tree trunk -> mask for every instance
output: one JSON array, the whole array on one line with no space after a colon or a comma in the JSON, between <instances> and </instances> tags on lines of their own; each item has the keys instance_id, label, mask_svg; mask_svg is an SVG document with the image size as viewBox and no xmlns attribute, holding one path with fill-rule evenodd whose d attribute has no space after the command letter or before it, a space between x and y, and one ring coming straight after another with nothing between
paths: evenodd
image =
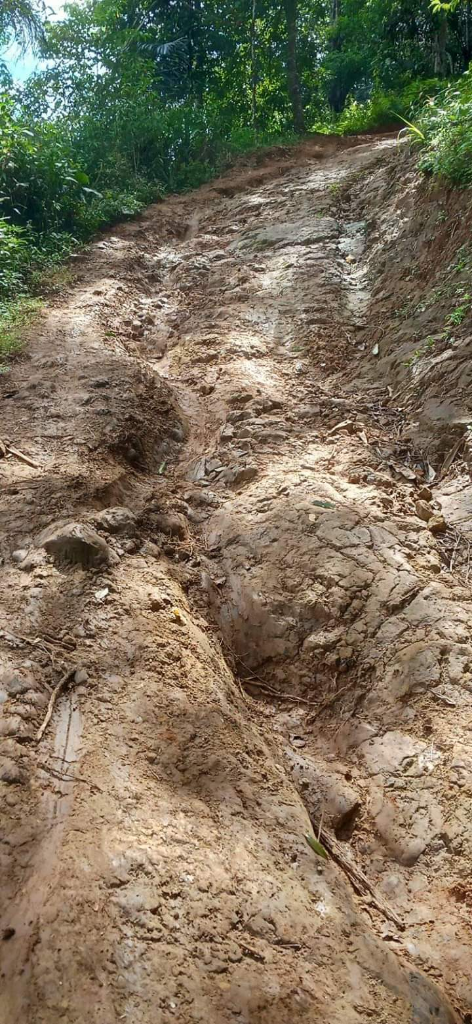
<instances>
[{"instance_id":1,"label":"tree trunk","mask_svg":"<svg viewBox=\"0 0 472 1024\"><path fill-rule=\"evenodd\" d=\"M189 70L190 90L198 106L202 106L203 102L205 82L204 79L204 48L202 36L202 4L201 0L195 0L187 5L189 21L187 31L188 37Z\"/></svg>"},{"instance_id":2,"label":"tree trunk","mask_svg":"<svg viewBox=\"0 0 472 1024\"><path fill-rule=\"evenodd\" d=\"M252 110L252 126L255 127L257 119L257 96L256 92L257 88L256 44L256 0L252 0L251 21L251 88Z\"/></svg>"},{"instance_id":3,"label":"tree trunk","mask_svg":"<svg viewBox=\"0 0 472 1024\"><path fill-rule=\"evenodd\" d=\"M443 11L440 15L440 23L434 37L434 72L441 77L445 77L448 72L448 56L446 52L447 37L448 33L447 13Z\"/></svg>"},{"instance_id":4,"label":"tree trunk","mask_svg":"<svg viewBox=\"0 0 472 1024\"><path fill-rule=\"evenodd\" d=\"M297 62L297 16L298 0L284 0L287 31L287 69L288 91L292 107L294 128L296 132L302 133L305 127L300 84Z\"/></svg>"},{"instance_id":5,"label":"tree trunk","mask_svg":"<svg viewBox=\"0 0 472 1024\"><path fill-rule=\"evenodd\" d=\"M331 108L335 113L339 113L343 110L348 92L348 88L343 80L339 78L339 69L336 76L328 88L328 102ZM342 47L342 41L337 24L341 13L341 0L332 0L331 6L330 19L332 30L329 47L332 52L341 51Z\"/></svg>"}]
</instances>

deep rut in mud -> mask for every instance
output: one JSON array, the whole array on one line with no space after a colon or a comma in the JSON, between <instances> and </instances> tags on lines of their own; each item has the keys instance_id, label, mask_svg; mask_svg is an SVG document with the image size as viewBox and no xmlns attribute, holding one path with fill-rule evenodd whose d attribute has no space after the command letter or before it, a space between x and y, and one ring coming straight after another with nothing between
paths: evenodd
<instances>
[{"instance_id":1,"label":"deep rut in mud","mask_svg":"<svg viewBox=\"0 0 472 1024\"><path fill-rule=\"evenodd\" d=\"M385 269L385 250L409 244L401 174L412 174L393 138L311 144L270 154L256 167L241 167L191 195L171 199L99 241L77 263L75 284L32 329L27 357L2 379L3 437L34 463L3 457L3 576L1 648L2 917L0 1019L4 1024L222 1022L245 1024L472 1021L470 909L472 675L467 534L450 529L442 514L443 493L434 484L435 449L420 444L391 360L379 365L376 314L372 291ZM303 836L320 825L338 853L327 861L315 856ZM42 736L37 735L61 675L72 668Z\"/></svg>"}]
</instances>

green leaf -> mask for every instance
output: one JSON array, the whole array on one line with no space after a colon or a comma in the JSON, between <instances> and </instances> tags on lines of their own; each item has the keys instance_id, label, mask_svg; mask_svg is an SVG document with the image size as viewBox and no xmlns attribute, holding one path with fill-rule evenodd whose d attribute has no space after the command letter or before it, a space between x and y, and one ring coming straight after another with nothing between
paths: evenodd
<instances>
[{"instance_id":1,"label":"green leaf","mask_svg":"<svg viewBox=\"0 0 472 1024\"><path fill-rule=\"evenodd\" d=\"M426 137L422 131L415 125L407 119L403 117L395 111L392 111L409 129L411 131L415 134L417 138L424 142L426 141Z\"/></svg>"},{"instance_id":2,"label":"green leaf","mask_svg":"<svg viewBox=\"0 0 472 1024\"><path fill-rule=\"evenodd\" d=\"M307 843L316 855L326 860L330 859L326 850L323 846L312 834L306 833L304 837Z\"/></svg>"}]
</instances>

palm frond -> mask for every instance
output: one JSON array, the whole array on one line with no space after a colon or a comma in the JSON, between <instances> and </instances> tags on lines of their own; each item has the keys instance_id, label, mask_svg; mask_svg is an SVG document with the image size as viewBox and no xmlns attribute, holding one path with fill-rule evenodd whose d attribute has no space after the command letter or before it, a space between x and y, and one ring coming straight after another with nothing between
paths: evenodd
<instances>
[{"instance_id":1,"label":"palm frond","mask_svg":"<svg viewBox=\"0 0 472 1024\"><path fill-rule=\"evenodd\" d=\"M159 67L163 78L169 84L176 84L188 72L189 53L187 36L178 39L163 43L141 40L137 46L138 52L154 60Z\"/></svg>"}]
</instances>

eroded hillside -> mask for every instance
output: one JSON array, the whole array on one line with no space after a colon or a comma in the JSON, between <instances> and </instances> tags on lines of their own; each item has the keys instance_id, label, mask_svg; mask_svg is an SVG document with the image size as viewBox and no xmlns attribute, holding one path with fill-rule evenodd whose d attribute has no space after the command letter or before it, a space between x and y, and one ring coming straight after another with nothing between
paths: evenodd
<instances>
[{"instance_id":1,"label":"eroded hillside","mask_svg":"<svg viewBox=\"0 0 472 1024\"><path fill-rule=\"evenodd\" d=\"M251 1024L454 1022L472 1020L470 969L472 718L470 547L467 514L468 307L459 324L458 342L426 341L453 310L418 310L419 296L441 286L466 289L450 300L467 306L466 274L463 239L447 231L447 216L461 217L456 197L428 195L394 136L277 150L255 167L240 168L196 192L169 200L95 243L78 263L70 292L52 305L30 333L26 356L2 377L3 579L1 624L2 958L1 1020L9 1024L209 1022ZM316 856L303 837L315 829L335 853L326 861ZM444 380L448 387L442 417L429 404ZM445 243L430 243L435 202ZM417 339L411 317L419 317L426 339Z\"/></svg>"}]
</instances>

